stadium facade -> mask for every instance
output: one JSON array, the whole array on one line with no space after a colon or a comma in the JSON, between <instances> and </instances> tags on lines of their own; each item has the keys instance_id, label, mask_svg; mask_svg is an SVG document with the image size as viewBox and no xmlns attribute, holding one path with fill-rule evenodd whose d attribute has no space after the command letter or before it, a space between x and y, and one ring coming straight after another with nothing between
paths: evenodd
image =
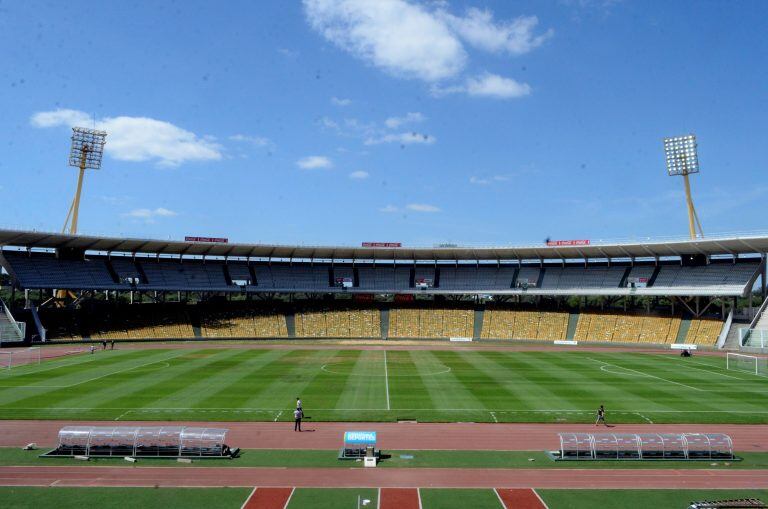
<instances>
[{"instance_id":1,"label":"stadium facade","mask_svg":"<svg viewBox=\"0 0 768 509\"><path fill-rule=\"evenodd\" d=\"M571 242L536 245L484 247L387 247L299 246L161 240L62 234L19 230L0 230L0 263L9 275L13 292L25 291L25 303L39 329L45 329L35 310L63 304L56 296L64 289L70 297L68 308L90 306L89 301L112 301L112 308L124 301L158 303L150 313L145 306L143 314L157 314L161 303L219 302L225 313L248 306L239 301L253 302L250 312L262 315L269 306L287 320L267 329L279 337L326 337L337 331L304 325L303 313L321 308L324 312L375 309L379 316L362 319L381 324L368 330L373 337L393 337L389 332L398 331L397 319L416 321L395 337L441 337L450 334L439 327L427 327L426 334L420 324L422 320L472 322L457 330L471 337L515 337L513 325L490 332L494 312L560 312L554 334L542 334L548 339L570 339L584 329L583 335L615 336L619 317L589 325L562 310L576 297L582 315L589 316L588 301L601 303L599 311L624 312L636 322L656 315L684 319L718 318L721 326L737 307L737 298L750 296L757 281L764 302L768 235L715 236L702 239L638 240L622 242ZM204 337L205 312L188 321L193 331L175 335ZM440 317L412 314L422 308L444 309ZM662 342L685 340L680 332L672 339L671 325ZM540 336L540 325L519 334ZM646 318L633 311L642 300ZM171 312L189 316L190 306ZM118 314L130 321L132 313L121 309ZM629 326L642 336L643 324ZM356 328L340 337L355 337ZM475 311L454 316L453 310ZM75 332L74 337L94 337ZM506 314L502 321L516 318ZM355 317L341 317L347 323Z\"/></svg>"}]
</instances>

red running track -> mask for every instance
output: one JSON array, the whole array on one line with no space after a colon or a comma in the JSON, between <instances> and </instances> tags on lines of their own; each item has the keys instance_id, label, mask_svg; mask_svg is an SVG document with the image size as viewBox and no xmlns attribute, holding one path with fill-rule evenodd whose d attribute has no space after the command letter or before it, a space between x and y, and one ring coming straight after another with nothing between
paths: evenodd
<instances>
[{"instance_id":1,"label":"red running track","mask_svg":"<svg viewBox=\"0 0 768 509\"><path fill-rule=\"evenodd\" d=\"M357 468L346 469L334 468L317 469L305 468L219 468L211 467L189 468L167 467L97 467L81 466L17 467L0 467L0 485L47 486L161 487L249 487L253 486L411 488L427 487L450 488L525 488L664 489L687 488L764 489L768 484L768 470L745 470L731 471L666 469L662 470L528 469L408 469L386 468L367 469Z\"/></svg>"},{"instance_id":2,"label":"red running track","mask_svg":"<svg viewBox=\"0 0 768 509\"><path fill-rule=\"evenodd\" d=\"M201 422L121 421L117 423L110 421L43 421L9 420L0 422L0 446L22 446L31 442L44 446L56 445L58 429L67 425L122 426L131 425L154 426L168 425L175 426L183 425L209 427L224 427L230 430L227 438L229 445L243 448L300 449L328 450L340 448L344 431L352 429L374 430L378 432L379 447L384 450L553 450L559 448L557 432L583 432L606 431L588 424L452 423L361 423L307 422L307 427L315 432L293 433L293 422ZM736 451L768 451L768 425L704 425L684 424L666 425L644 424L627 424L614 426L609 430L618 433L706 432L730 434Z\"/></svg>"},{"instance_id":3,"label":"red running track","mask_svg":"<svg viewBox=\"0 0 768 509\"><path fill-rule=\"evenodd\" d=\"M495 490L505 509L547 509L547 507L537 493L532 489L502 489L500 488Z\"/></svg>"},{"instance_id":4,"label":"red running track","mask_svg":"<svg viewBox=\"0 0 768 509\"><path fill-rule=\"evenodd\" d=\"M293 488L267 488L257 487L251 494L247 500L243 505L241 509L285 509L293 493Z\"/></svg>"},{"instance_id":5,"label":"red running track","mask_svg":"<svg viewBox=\"0 0 768 509\"><path fill-rule=\"evenodd\" d=\"M384 488L380 490L379 499L379 509L421 509L420 497L418 489L410 488Z\"/></svg>"}]
</instances>

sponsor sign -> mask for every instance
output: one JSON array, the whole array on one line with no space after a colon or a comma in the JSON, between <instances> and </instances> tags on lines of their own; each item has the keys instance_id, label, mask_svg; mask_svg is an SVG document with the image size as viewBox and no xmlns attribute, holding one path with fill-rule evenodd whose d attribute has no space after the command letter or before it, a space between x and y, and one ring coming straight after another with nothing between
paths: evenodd
<instances>
[{"instance_id":1,"label":"sponsor sign","mask_svg":"<svg viewBox=\"0 0 768 509\"><path fill-rule=\"evenodd\" d=\"M398 242L362 242L362 247L377 248L398 248L402 247L402 243Z\"/></svg>"},{"instance_id":2,"label":"sponsor sign","mask_svg":"<svg viewBox=\"0 0 768 509\"><path fill-rule=\"evenodd\" d=\"M376 431L346 431L344 434L344 444L376 444L377 438Z\"/></svg>"},{"instance_id":3,"label":"sponsor sign","mask_svg":"<svg viewBox=\"0 0 768 509\"><path fill-rule=\"evenodd\" d=\"M189 236L185 236L185 241L190 242L196 242L217 243L228 243L228 238L207 237Z\"/></svg>"},{"instance_id":4,"label":"sponsor sign","mask_svg":"<svg viewBox=\"0 0 768 509\"><path fill-rule=\"evenodd\" d=\"M353 287L353 279L348 277L336 277L335 280L335 285L338 287L349 288Z\"/></svg>"},{"instance_id":5,"label":"sponsor sign","mask_svg":"<svg viewBox=\"0 0 768 509\"><path fill-rule=\"evenodd\" d=\"M671 344L671 349L676 350L697 350L697 345L695 344Z\"/></svg>"},{"instance_id":6,"label":"sponsor sign","mask_svg":"<svg viewBox=\"0 0 768 509\"><path fill-rule=\"evenodd\" d=\"M590 240L586 239L581 239L577 240L547 240L546 245L549 246L586 246L590 244Z\"/></svg>"},{"instance_id":7,"label":"sponsor sign","mask_svg":"<svg viewBox=\"0 0 768 509\"><path fill-rule=\"evenodd\" d=\"M415 280L415 285L418 289L419 288L425 289L433 286L433 280L428 278L420 278Z\"/></svg>"},{"instance_id":8,"label":"sponsor sign","mask_svg":"<svg viewBox=\"0 0 768 509\"><path fill-rule=\"evenodd\" d=\"M559 345L569 345L574 346L578 344L578 342L577 341L567 340L556 340L555 339L554 344Z\"/></svg>"}]
</instances>

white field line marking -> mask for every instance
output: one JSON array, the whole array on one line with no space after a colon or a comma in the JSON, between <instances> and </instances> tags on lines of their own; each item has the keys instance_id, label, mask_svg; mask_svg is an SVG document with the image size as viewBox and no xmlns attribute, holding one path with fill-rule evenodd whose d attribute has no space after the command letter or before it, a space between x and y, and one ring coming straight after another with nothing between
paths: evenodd
<instances>
[{"instance_id":1,"label":"white field line marking","mask_svg":"<svg viewBox=\"0 0 768 509\"><path fill-rule=\"evenodd\" d=\"M381 488L378 488L377 491L377 509L380 509L381 501Z\"/></svg>"},{"instance_id":2,"label":"white field line marking","mask_svg":"<svg viewBox=\"0 0 768 509\"><path fill-rule=\"evenodd\" d=\"M276 408L204 408L206 409L187 407L179 408L159 407L137 408L115 407L52 407L44 409L37 407L0 407L1 411L20 410L80 411L103 410L127 410L133 413L143 413L189 411L204 413L224 412L241 413L274 413L280 410ZM633 414L640 412L647 414L721 414L725 413L732 414L768 414L768 410L764 411L756 410L659 410L651 409L630 411L620 410L613 410L612 413ZM594 409L540 409L520 410L498 409L493 411L498 414L515 413L582 413L595 414ZM487 408L441 408L429 410L431 412L490 412ZM314 411L325 411L332 412L353 411L357 412L370 411L377 411L377 408L313 408ZM423 408L399 408L398 411L423 411Z\"/></svg>"},{"instance_id":3,"label":"white field line marking","mask_svg":"<svg viewBox=\"0 0 768 509\"><path fill-rule=\"evenodd\" d=\"M290 503L290 501L295 490L295 486L294 488L292 488L291 492L285 504L283 509L287 509Z\"/></svg>"},{"instance_id":4,"label":"white field line marking","mask_svg":"<svg viewBox=\"0 0 768 509\"><path fill-rule=\"evenodd\" d=\"M490 413L495 423L498 423L498 421L494 411L491 411Z\"/></svg>"},{"instance_id":5,"label":"white field line marking","mask_svg":"<svg viewBox=\"0 0 768 509\"><path fill-rule=\"evenodd\" d=\"M725 377L745 381L756 381L753 379L743 378L711 370L712 369L697 368L699 367L687 365L686 367L703 371ZM710 367L710 368L719 369L715 366L709 365L709 364L686 360L685 362L686 364L693 363ZM666 358L664 359L672 360L669 356L665 356L660 354L656 354L657 357Z\"/></svg>"},{"instance_id":6,"label":"white field line marking","mask_svg":"<svg viewBox=\"0 0 768 509\"><path fill-rule=\"evenodd\" d=\"M695 387L678 382L670 380L660 377L629 368L613 364L603 361L595 359L590 357L585 357L588 359L601 364L611 366L622 369L634 372L642 375L660 380L669 383L677 385L701 392L708 392L703 389Z\"/></svg>"},{"instance_id":7,"label":"white field line marking","mask_svg":"<svg viewBox=\"0 0 768 509\"><path fill-rule=\"evenodd\" d=\"M495 493L503 509L508 509L506 505L499 494L497 489L494 489L494 493Z\"/></svg>"},{"instance_id":8,"label":"white field line marking","mask_svg":"<svg viewBox=\"0 0 768 509\"><path fill-rule=\"evenodd\" d=\"M20 373L18 371L9 373L7 378L13 378L13 376L22 376L44 372L59 368L71 366L80 365L92 362L96 360L96 357L88 360L84 360L81 362L74 362L63 364L59 364L41 369L36 370L32 371L27 371ZM60 358L54 358L52 359L44 359L47 361L54 361ZM2 372L3 375L7 372Z\"/></svg>"},{"instance_id":9,"label":"white field line marking","mask_svg":"<svg viewBox=\"0 0 768 509\"><path fill-rule=\"evenodd\" d=\"M385 381L387 405L387 411L391 410L390 405L389 385L388 382L388 371L387 356L387 352L388 351L384 350L384 357L385 377Z\"/></svg>"},{"instance_id":10,"label":"white field line marking","mask_svg":"<svg viewBox=\"0 0 768 509\"><path fill-rule=\"evenodd\" d=\"M114 419L116 421L117 421L123 418L127 414L132 412L132 410L127 410Z\"/></svg>"},{"instance_id":11,"label":"white field line marking","mask_svg":"<svg viewBox=\"0 0 768 509\"><path fill-rule=\"evenodd\" d=\"M62 480L58 479L49 484L50 487L56 486L57 484L61 482L61 481Z\"/></svg>"},{"instance_id":12,"label":"white field line marking","mask_svg":"<svg viewBox=\"0 0 768 509\"><path fill-rule=\"evenodd\" d=\"M636 415L637 415L648 422L648 423L653 424L653 422L651 419L640 413L637 413L636 411Z\"/></svg>"},{"instance_id":13,"label":"white field line marking","mask_svg":"<svg viewBox=\"0 0 768 509\"><path fill-rule=\"evenodd\" d=\"M417 488L417 493L419 505L419 509L423 509L422 506L421 496L420 492L420 488Z\"/></svg>"},{"instance_id":14,"label":"white field line marking","mask_svg":"<svg viewBox=\"0 0 768 509\"><path fill-rule=\"evenodd\" d=\"M180 354L169 357L164 360L159 360L149 362L136 366L131 367L108 373L85 380L66 385L27 385L13 386L15 385L0 386L0 388L69 388L116 374L150 365L163 363L165 368L169 368L170 364L164 361L169 360L180 355Z\"/></svg>"},{"instance_id":15,"label":"white field line marking","mask_svg":"<svg viewBox=\"0 0 768 509\"><path fill-rule=\"evenodd\" d=\"M549 509L548 505L546 504L535 489L531 488L531 489L541 503L544 508L545 509Z\"/></svg>"},{"instance_id":16,"label":"white field line marking","mask_svg":"<svg viewBox=\"0 0 768 509\"><path fill-rule=\"evenodd\" d=\"M254 487L250 494L243 504L241 505L241 509L245 509L248 503L255 494L258 487Z\"/></svg>"},{"instance_id":17,"label":"white field line marking","mask_svg":"<svg viewBox=\"0 0 768 509\"><path fill-rule=\"evenodd\" d=\"M278 412L273 422L277 422L281 415L282 415L283 411L282 410Z\"/></svg>"}]
</instances>

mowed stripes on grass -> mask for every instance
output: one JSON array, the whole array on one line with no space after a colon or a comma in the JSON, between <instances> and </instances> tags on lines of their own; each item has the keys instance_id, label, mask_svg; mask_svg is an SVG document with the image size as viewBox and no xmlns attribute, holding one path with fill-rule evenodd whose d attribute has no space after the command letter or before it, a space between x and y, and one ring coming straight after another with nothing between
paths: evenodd
<instances>
[{"instance_id":1,"label":"mowed stripes on grass","mask_svg":"<svg viewBox=\"0 0 768 509\"><path fill-rule=\"evenodd\" d=\"M392 421L400 418L424 421L531 422L591 422L597 405L605 404L610 422L768 423L768 378L726 370L724 357L696 357L688 360L672 355L639 353L470 351L457 349L440 351L398 350L381 350L248 349L235 347L203 349L145 349L109 351L43 361L40 365L22 366L0 372L0 419L199 420L290 420L296 396L302 396L308 414L316 420Z\"/></svg>"}]
</instances>

